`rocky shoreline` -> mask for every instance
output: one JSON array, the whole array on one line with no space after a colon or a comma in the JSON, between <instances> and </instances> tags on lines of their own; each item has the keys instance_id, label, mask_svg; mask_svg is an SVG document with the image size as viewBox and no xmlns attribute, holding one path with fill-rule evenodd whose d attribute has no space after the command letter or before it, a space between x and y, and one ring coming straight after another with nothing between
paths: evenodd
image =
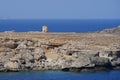
<instances>
[{"instance_id":1,"label":"rocky shoreline","mask_svg":"<svg viewBox=\"0 0 120 80\"><path fill-rule=\"evenodd\" d=\"M36 70L34 71L43 70L54 70L73 71L79 71L77 72L86 71L94 71L105 70L120 69L120 36L118 35L111 34L91 33L44 33L36 32L38 33L32 32L24 33L12 32L8 32L6 33L0 33L0 71L2 72L15 71L27 71Z\"/></svg>"}]
</instances>

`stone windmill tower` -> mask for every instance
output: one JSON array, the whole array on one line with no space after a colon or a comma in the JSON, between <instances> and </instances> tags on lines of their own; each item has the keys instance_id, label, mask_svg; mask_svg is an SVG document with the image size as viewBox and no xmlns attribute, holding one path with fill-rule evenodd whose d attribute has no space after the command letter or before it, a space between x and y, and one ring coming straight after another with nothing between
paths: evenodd
<instances>
[{"instance_id":1,"label":"stone windmill tower","mask_svg":"<svg viewBox=\"0 0 120 80\"><path fill-rule=\"evenodd\" d=\"M48 33L48 27L46 26L42 26L42 32L46 33L47 31Z\"/></svg>"}]
</instances>

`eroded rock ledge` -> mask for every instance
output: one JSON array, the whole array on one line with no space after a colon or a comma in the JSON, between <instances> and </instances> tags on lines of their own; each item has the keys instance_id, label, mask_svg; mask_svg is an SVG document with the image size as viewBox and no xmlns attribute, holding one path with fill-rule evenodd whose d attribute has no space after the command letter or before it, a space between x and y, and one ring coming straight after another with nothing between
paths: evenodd
<instances>
[{"instance_id":1,"label":"eroded rock ledge","mask_svg":"<svg viewBox=\"0 0 120 80\"><path fill-rule=\"evenodd\" d=\"M116 35L109 34L89 33L63 33L20 33L15 32L11 33L0 33L0 71L20 71L39 70L54 70L73 71L91 71L111 69L120 69L120 36Z\"/></svg>"}]
</instances>

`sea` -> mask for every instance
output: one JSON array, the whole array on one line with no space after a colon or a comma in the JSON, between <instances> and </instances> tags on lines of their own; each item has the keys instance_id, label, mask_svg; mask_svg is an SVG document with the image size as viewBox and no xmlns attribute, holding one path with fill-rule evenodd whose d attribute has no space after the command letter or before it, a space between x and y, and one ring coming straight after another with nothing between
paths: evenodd
<instances>
[{"instance_id":1,"label":"sea","mask_svg":"<svg viewBox=\"0 0 120 80\"><path fill-rule=\"evenodd\" d=\"M40 19L34 20L32 19L28 20L30 19L26 20L28 19L22 19L16 20L18 19L14 20L16 19L12 20L0 20L0 32L9 31L23 32L36 31L41 31L43 25L44 27L44 25L48 26L48 31L51 32L79 32L77 33L82 32L93 32L101 30L108 28L118 27L116 26L120 25L120 19Z\"/></svg>"},{"instance_id":2,"label":"sea","mask_svg":"<svg viewBox=\"0 0 120 80\"><path fill-rule=\"evenodd\" d=\"M90 32L94 32L102 30L108 28L112 28L116 27L120 25L120 19L39 19L35 20L33 19L29 20L25 19L18 19L14 20L10 19L12 20L0 20L0 32L10 31L21 32L31 32L29 31L41 32L42 28L44 25L48 26L48 31L51 32L74 32L79 33ZM114 70L110 71L94 72L88 72L84 73L78 72L79 73L72 72L54 71L39 71L21 72L0 72L0 80L120 80L120 70Z\"/></svg>"},{"instance_id":3,"label":"sea","mask_svg":"<svg viewBox=\"0 0 120 80\"><path fill-rule=\"evenodd\" d=\"M38 71L33 71L31 72L8 72L4 73L6 72L1 72L0 75L0 80L120 80L120 71L112 71L96 72L90 72L84 73L86 72L82 73L76 73L70 72L54 71L40 71L42 72Z\"/></svg>"}]
</instances>

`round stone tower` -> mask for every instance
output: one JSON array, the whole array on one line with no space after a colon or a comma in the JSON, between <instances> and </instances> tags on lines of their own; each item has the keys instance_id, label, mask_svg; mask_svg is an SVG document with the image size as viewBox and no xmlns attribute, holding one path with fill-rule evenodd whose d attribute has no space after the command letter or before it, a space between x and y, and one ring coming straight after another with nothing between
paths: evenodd
<instances>
[{"instance_id":1,"label":"round stone tower","mask_svg":"<svg viewBox=\"0 0 120 80\"><path fill-rule=\"evenodd\" d=\"M44 33L48 32L48 27L46 26L42 26L42 32L46 32Z\"/></svg>"}]
</instances>

